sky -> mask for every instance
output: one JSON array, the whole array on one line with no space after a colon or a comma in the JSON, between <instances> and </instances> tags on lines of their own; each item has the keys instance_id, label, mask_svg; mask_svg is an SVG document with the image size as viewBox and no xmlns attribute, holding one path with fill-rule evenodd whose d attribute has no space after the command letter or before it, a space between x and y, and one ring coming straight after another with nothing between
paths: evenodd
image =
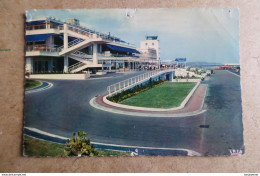
<instances>
[{"instance_id":1,"label":"sky","mask_svg":"<svg viewBox=\"0 0 260 176\"><path fill-rule=\"evenodd\" d=\"M31 10L26 12L27 19L33 19L47 17L54 17L63 21L64 20L70 18L75 18L80 20L80 24L100 32L113 35L120 38L125 41L135 44L137 48L140 46L140 41L145 40L145 35L158 35L160 50L160 56L161 60L166 60L178 58L187 58L187 62L196 62L201 61L205 62L226 63L240 63L239 50L239 10L236 8L174 8L172 9L142 9L130 10L131 14L130 17L126 15L126 11L130 9L99 9L65 10Z\"/></svg>"}]
</instances>

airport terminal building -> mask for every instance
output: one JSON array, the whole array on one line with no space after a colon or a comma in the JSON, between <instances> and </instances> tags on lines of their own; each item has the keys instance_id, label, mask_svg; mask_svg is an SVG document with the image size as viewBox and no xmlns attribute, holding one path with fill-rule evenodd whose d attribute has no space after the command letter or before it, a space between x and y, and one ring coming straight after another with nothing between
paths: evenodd
<instances>
[{"instance_id":1,"label":"airport terminal building","mask_svg":"<svg viewBox=\"0 0 260 176\"><path fill-rule=\"evenodd\" d=\"M146 47L141 49L137 48L133 45L117 37L95 31L81 25L78 19L70 19L62 21L52 18L45 18L43 19L26 20L26 61L25 66L26 72L33 74L42 73L40 74L49 73L71 73L86 72L95 73L114 70L128 70L141 68L145 65L151 64L156 65L158 64L158 50Z\"/></svg>"}]
</instances>

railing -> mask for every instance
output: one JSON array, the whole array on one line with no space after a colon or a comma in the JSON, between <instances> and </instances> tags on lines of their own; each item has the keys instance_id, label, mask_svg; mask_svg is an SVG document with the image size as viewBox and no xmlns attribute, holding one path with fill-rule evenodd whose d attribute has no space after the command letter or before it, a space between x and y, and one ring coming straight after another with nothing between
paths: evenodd
<instances>
[{"instance_id":1,"label":"railing","mask_svg":"<svg viewBox=\"0 0 260 176\"><path fill-rule=\"evenodd\" d=\"M156 75L160 72L162 71L160 70L156 70L154 71L148 72L128 79L117 83L109 86L108 85L107 90L109 95L116 92L120 91L136 84L155 75Z\"/></svg>"},{"instance_id":2,"label":"railing","mask_svg":"<svg viewBox=\"0 0 260 176\"><path fill-rule=\"evenodd\" d=\"M69 48L78 44L84 41L85 40L78 38L80 39L76 39L68 43L68 48ZM58 50L56 51L60 51L59 52L63 50L64 49L64 45L62 46L56 49Z\"/></svg>"},{"instance_id":3,"label":"railing","mask_svg":"<svg viewBox=\"0 0 260 176\"><path fill-rule=\"evenodd\" d=\"M92 55L89 55L80 51L77 51L73 53L70 55L78 57L85 60L93 58L92 57Z\"/></svg>"},{"instance_id":4,"label":"railing","mask_svg":"<svg viewBox=\"0 0 260 176\"><path fill-rule=\"evenodd\" d=\"M77 63L72 65L68 67L69 72L70 72L76 69L85 65L87 64L80 62Z\"/></svg>"},{"instance_id":5,"label":"railing","mask_svg":"<svg viewBox=\"0 0 260 176\"><path fill-rule=\"evenodd\" d=\"M57 48L53 47L55 46L50 46L45 44L41 44L39 45L30 45L26 46L26 51L39 51L52 52L56 52L58 51Z\"/></svg>"},{"instance_id":6,"label":"railing","mask_svg":"<svg viewBox=\"0 0 260 176\"><path fill-rule=\"evenodd\" d=\"M68 30L84 35L90 38L94 38L94 34L95 35L99 38L101 38L104 40L108 40L106 41L112 42L119 43L117 44L133 47L137 47L133 44L132 44L120 41L120 39L116 37L105 34L100 32L96 32L96 31L83 26L74 26L68 23L63 22L59 20L52 18L48 18L45 20L51 21L53 21L60 24L56 26L50 26L47 28L46 25L42 26L40 29L53 29L64 30L64 26L62 25L67 24L68 26ZM36 29L32 29L28 26L26 27L27 29L25 30L38 30Z\"/></svg>"},{"instance_id":7,"label":"railing","mask_svg":"<svg viewBox=\"0 0 260 176\"><path fill-rule=\"evenodd\" d=\"M134 47L136 46L133 44L123 42L119 41L113 40L113 38L108 35L107 35L97 32L94 31L89 29L83 29L79 27L73 26L68 25L68 30L75 32L79 34L84 35L90 38L94 38L94 34L95 34L97 38L103 38L101 39L106 40L110 42L114 42L119 44L122 45Z\"/></svg>"},{"instance_id":8,"label":"railing","mask_svg":"<svg viewBox=\"0 0 260 176\"><path fill-rule=\"evenodd\" d=\"M82 29L78 28L80 27L69 26L68 24L68 30L75 32L79 34L84 35L90 38L93 38L93 33L90 32L90 30L84 29L86 30Z\"/></svg>"},{"instance_id":9,"label":"railing","mask_svg":"<svg viewBox=\"0 0 260 176\"><path fill-rule=\"evenodd\" d=\"M109 55L104 53L97 53L97 56L102 57L108 57L106 58L113 57L126 57L139 58L139 56L135 55L130 55L116 54L109 53Z\"/></svg>"}]
</instances>

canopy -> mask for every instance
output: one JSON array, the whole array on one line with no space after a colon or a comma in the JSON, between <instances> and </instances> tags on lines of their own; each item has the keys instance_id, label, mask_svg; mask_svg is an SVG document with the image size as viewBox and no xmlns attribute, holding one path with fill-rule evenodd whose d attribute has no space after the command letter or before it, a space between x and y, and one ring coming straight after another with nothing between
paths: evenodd
<instances>
[{"instance_id":1,"label":"canopy","mask_svg":"<svg viewBox=\"0 0 260 176\"><path fill-rule=\"evenodd\" d=\"M107 44L106 46L112 50L115 51L123 52L136 53L140 54L140 52L135 49L127 48L119 46L111 45Z\"/></svg>"},{"instance_id":2,"label":"canopy","mask_svg":"<svg viewBox=\"0 0 260 176\"><path fill-rule=\"evenodd\" d=\"M26 35L26 42L43 41L44 41L53 34L38 34L36 35Z\"/></svg>"},{"instance_id":3,"label":"canopy","mask_svg":"<svg viewBox=\"0 0 260 176\"><path fill-rule=\"evenodd\" d=\"M26 24L27 26L32 25L36 25L45 24L46 20L39 20L37 21L30 21L26 22Z\"/></svg>"}]
</instances>

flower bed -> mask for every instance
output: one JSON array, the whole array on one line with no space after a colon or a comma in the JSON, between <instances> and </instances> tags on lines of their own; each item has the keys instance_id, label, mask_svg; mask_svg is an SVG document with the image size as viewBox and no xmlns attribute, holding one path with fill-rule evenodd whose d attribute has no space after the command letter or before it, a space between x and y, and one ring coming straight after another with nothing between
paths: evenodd
<instances>
[{"instance_id":1,"label":"flower bed","mask_svg":"<svg viewBox=\"0 0 260 176\"><path fill-rule=\"evenodd\" d=\"M130 89L124 91L112 96L107 98L108 100L116 103L120 102L124 100L140 93L146 91L150 89L158 86L167 82L169 81L164 81L160 79L156 81L154 81L151 79L150 78L149 83L145 84L138 85Z\"/></svg>"}]
</instances>

